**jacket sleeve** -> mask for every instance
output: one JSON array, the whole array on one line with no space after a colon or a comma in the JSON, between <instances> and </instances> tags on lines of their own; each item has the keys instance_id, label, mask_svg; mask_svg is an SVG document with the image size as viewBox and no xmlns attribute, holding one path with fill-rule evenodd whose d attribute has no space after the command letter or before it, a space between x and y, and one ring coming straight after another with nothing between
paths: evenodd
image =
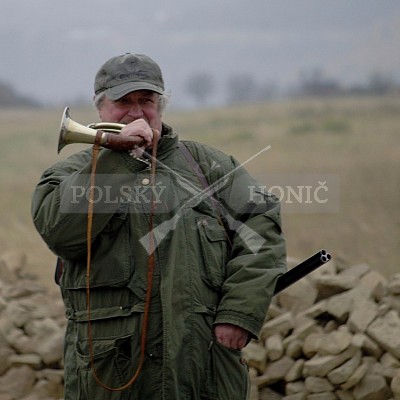
<instances>
[{"instance_id":1,"label":"jacket sleeve","mask_svg":"<svg viewBox=\"0 0 400 400\"><path fill-rule=\"evenodd\" d=\"M72 156L66 160L58 163L44 172L33 193L31 209L34 225L50 249L61 258L72 260L82 257L86 253L87 241L87 218L91 165L91 156L89 151L83 151ZM102 210L95 214L93 220L93 239L103 230L114 210ZM101 153L98 162L98 172L102 173Z\"/></svg>"},{"instance_id":2,"label":"jacket sleeve","mask_svg":"<svg viewBox=\"0 0 400 400\"><path fill-rule=\"evenodd\" d=\"M226 266L226 277L222 287L222 296L217 311L215 323L229 323L240 326L250 332L252 336L257 338L264 322L267 310L272 298L277 278L286 271L286 246L281 225L280 205L278 199L267 191L265 187L258 184L234 159L233 164L236 172L232 174L230 184L217 195L222 204L223 213L231 234L232 242L231 256Z\"/></svg>"}]
</instances>

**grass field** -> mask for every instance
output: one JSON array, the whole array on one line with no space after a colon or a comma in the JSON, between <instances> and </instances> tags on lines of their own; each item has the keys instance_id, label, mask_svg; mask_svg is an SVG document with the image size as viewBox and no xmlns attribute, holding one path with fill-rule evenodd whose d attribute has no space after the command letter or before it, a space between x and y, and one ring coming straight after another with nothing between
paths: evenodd
<instances>
[{"instance_id":1,"label":"grass field","mask_svg":"<svg viewBox=\"0 0 400 400\"><path fill-rule=\"evenodd\" d=\"M271 148L247 164L246 168L262 182L266 182L271 174L285 177L294 174L327 174L335 176L339 181L337 210L333 212L294 212L283 202L283 217L289 255L301 260L321 248L329 249L337 262L349 264L367 263L387 276L397 272L400 266L400 97L382 97L378 98L360 98L295 100L199 111L167 112L163 119L175 128L182 138L197 140L219 148L243 162L267 146ZM70 145L57 155L58 132L62 109L47 110L0 110L1 124L0 176L2 192L0 202L0 252L19 250L26 253L30 269L47 285L52 285L54 259L34 229L30 215L30 198L34 187L44 169L82 146ZM73 119L85 125L98 119L93 109L70 109Z\"/></svg>"}]
</instances>

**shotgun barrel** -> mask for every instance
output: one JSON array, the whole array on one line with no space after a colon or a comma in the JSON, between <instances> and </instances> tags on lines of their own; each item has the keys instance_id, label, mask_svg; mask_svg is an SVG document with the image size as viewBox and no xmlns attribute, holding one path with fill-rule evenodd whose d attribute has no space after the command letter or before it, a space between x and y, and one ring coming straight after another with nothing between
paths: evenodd
<instances>
[{"instance_id":1,"label":"shotgun barrel","mask_svg":"<svg viewBox=\"0 0 400 400\"><path fill-rule=\"evenodd\" d=\"M326 250L322 249L287 272L279 277L275 286L274 295L279 293L288 287L304 277L319 267L330 261L332 257Z\"/></svg>"}]
</instances>

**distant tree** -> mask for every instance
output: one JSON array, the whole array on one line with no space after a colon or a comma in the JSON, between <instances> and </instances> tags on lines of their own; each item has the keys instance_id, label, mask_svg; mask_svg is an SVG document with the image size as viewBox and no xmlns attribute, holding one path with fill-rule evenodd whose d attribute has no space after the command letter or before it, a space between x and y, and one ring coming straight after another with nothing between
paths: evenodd
<instances>
[{"instance_id":1,"label":"distant tree","mask_svg":"<svg viewBox=\"0 0 400 400\"><path fill-rule=\"evenodd\" d=\"M202 72L198 72L200 73L195 73L190 76L187 80L185 86L187 93L194 97L199 106L203 106L206 104L206 100L212 95L215 89L214 79L210 73Z\"/></svg>"},{"instance_id":2,"label":"distant tree","mask_svg":"<svg viewBox=\"0 0 400 400\"><path fill-rule=\"evenodd\" d=\"M0 108L15 107L39 107L39 102L29 97L18 94L14 88L9 84L0 81Z\"/></svg>"},{"instance_id":3,"label":"distant tree","mask_svg":"<svg viewBox=\"0 0 400 400\"><path fill-rule=\"evenodd\" d=\"M279 88L277 83L270 81L264 83L259 85L259 87L257 91L257 99L260 101L264 101L273 99L279 96Z\"/></svg>"},{"instance_id":4,"label":"distant tree","mask_svg":"<svg viewBox=\"0 0 400 400\"><path fill-rule=\"evenodd\" d=\"M369 80L367 86L367 91L373 94L385 94L396 88L396 84L392 78L392 77L386 74L379 72L375 72L370 75Z\"/></svg>"},{"instance_id":5,"label":"distant tree","mask_svg":"<svg viewBox=\"0 0 400 400\"><path fill-rule=\"evenodd\" d=\"M230 76L227 82L227 96L228 104L234 104L250 102L258 100L258 87L255 80L253 76L249 74L238 74Z\"/></svg>"},{"instance_id":6,"label":"distant tree","mask_svg":"<svg viewBox=\"0 0 400 400\"><path fill-rule=\"evenodd\" d=\"M323 72L321 68L317 68L307 71L301 71L299 75L300 82L299 95L310 95L323 96L336 95L340 93L341 89L340 84L336 81L332 79L327 78Z\"/></svg>"}]
</instances>

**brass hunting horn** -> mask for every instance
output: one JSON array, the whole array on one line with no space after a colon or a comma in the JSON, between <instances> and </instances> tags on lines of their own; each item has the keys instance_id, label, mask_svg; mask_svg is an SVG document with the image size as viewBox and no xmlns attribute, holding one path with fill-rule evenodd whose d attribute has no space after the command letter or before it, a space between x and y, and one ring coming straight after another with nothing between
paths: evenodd
<instances>
[{"instance_id":1,"label":"brass hunting horn","mask_svg":"<svg viewBox=\"0 0 400 400\"><path fill-rule=\"evenodd\" d=\"M91 124L88 126L81 125L70 118L69 107L66 107L63 114L61 121L58 148L58 154L64 146L74 143L81 143L94 144L97 132L102 131L100 142L100 146L115 150L126 151L142 145L143 139L139 137L127 136L120 136L118 134L125 125L124 124L104 122Z\"/></svg>"}]
</instances>

